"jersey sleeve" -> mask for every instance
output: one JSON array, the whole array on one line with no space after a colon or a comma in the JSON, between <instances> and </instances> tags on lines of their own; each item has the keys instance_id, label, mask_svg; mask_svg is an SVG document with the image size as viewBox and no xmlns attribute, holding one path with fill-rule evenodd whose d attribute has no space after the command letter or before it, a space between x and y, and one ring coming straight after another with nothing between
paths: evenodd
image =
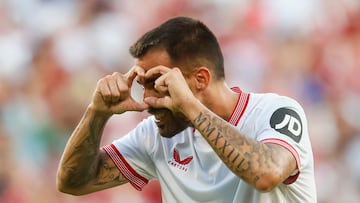
<instances>
[{"instance_id":1,"label":"jersey sleeve","mask_svg":"<svg viewBox=\"0 0 360 203\"><path fill-rule=\"evenodd\" d=\"M137 127L124 136L119 139L113 141L111 144L103 146L104 151L107 153L121 173L137 190L141 190L151 179L155 179L156 175L155 168L152 160L149 154L152 149L154 145L154 135L149 127L150 126L149 119L145 119L144 121L140 123Z\"/></svg>"},{"instance_id":2,"label":"jersey sleeve","mask_svg":"<svg viewBox=\"0 0 360 203\"><path fill-rule=\"evenodd\" d=\"M280 145L290 151L296 160L297 165L297 169L288 179L284 181L284 184L290 184L296 181L301 172L308 164L311 160L312 154L309 138L307 123L306 117L302 107L294 100L287 97L278 97L270 100L272 102L267 103L267 108L263 108L263 109L258 117L257 125L261 126L257 134L256 139L264 143L271 143Z\"/></svg>"}]
</instances>

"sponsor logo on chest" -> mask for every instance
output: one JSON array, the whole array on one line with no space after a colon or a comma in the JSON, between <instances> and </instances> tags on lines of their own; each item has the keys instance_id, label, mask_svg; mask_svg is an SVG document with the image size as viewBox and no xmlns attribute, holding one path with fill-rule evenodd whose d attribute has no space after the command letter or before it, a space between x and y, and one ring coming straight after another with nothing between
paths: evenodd
<instances>
[{"instance_id":1,"label":"sponsor logo on chest","mask_svg":"<svg viewBox=\"0 0 360 203\"><path fill-rule=\"evenodd\" d=\"M188 173L188 167L190 163L193 159L193 156L189 156L182 159L180 156L179 152L175 147L173 151L173 155L172 159L168 160L168 165L181 171L186 173L187 171Z\"/></svg>"}]
</instances>

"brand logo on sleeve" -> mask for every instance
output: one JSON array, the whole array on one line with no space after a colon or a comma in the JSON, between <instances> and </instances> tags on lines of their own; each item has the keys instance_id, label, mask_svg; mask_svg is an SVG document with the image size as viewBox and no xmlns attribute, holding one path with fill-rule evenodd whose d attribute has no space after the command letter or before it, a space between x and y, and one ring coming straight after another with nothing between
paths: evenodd
<instances>
[{"instance_id":1,"label":"brand logo on sleeve","mask_svg":"<svg viewBox=\"0 0 360 203\"><path fill-rule=\"evenodd\" d=\"M288 136L294 140L294 141L299 142L302 136L302 122L299 115L293 110L286 108L278 108L272 115L270 121L270 126L277 131Z\"/></svg>"},{"instance_id":2,"label":"brand logo on sleeve","mask_svg":"<svg viewBox=\"0 0 360 203\"><path fill-rule=\"evenodd\" d=\"M187 165L193 160L193 156L189 156L183 159L181 159L180 155L177 149L175 148L174 147L173 154L173 159L168 161L168 163L169 165L174 167L184 172L186 172L188 171L188 167Z\"/></svg>"}]
</instances>

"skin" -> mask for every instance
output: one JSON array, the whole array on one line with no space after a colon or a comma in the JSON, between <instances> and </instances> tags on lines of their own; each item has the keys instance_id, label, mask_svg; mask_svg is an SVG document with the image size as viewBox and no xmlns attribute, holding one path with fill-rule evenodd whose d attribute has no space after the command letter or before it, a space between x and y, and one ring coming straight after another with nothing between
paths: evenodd
<instances>
[{"instance_id":1,"label":"skin","mask_svg":"<svg viewBox=\"0 0 360 203\"><path fill-rule=\"evenodd\" d=\"M126 74L114 73L99 80L92 99L83 117L69 139L60 162L57 175L57 186L60 191L76 195L81 195L117 186L128 182L122 175L108 156L99 146L104 127L108 119L114 114L120 114L130 111L142 111L147 110L155 116L157 125L161 136L170 137L189 126L195 127L203 136L226 165L238 176L260 191L270 191L289 177L296 168L296 162L294 157L287 149L275 144L265 144L249 138L244 135L226 121L231 115L236 103L238 95L231 91L224 81L217 81L213 80L211 71L206 67L199 67L185 77L179 68L174 67L165 51L159 50L150 50L146 55L136 60L135 65ZM136 79L144 88L144 99L143 103L138 103L130 96L131 84Z\"/></svg>"}]
</instances>

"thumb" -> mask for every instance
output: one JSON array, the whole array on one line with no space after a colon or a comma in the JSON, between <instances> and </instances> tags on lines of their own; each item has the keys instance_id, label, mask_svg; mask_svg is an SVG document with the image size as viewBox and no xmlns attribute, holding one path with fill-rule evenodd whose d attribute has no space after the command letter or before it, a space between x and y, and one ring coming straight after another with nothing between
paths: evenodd
<instances>
[{"instance_id":1,"label":"thumb","mask_svg":"<svg viewBox=\"0 0 360 203\"><path fill-rule=\"evenodd\" d=\"M132 104L129 108L130 111L143 111L149 108L149 105L147 103L143 102L138 102L134 100L132 100Z\"/></svg>"},{"instance_id":2,"label":"thumb","mask_svg":"<svg viewBox=\"0 0 360 203\"><path fill-rule=\"evenodd\" d=\"M119 114L123 113L127 111L136 111L140 112L145 110L149 108L149 105L144 102L137 102L132 99L128 99L128 100L121 102L116 105L112 106L111 109L112 109L114 113Z\"/></svg>"},{"instance_id":3,"label":"thumb","mask_svg":"<svg viewBox=\"0 0 360 203\"><path fill-rule=\"evenodd\" d=\"M133 110L136 111L143 111L149 108L149 105L143 102L141 103L135 102L135 105Z\"/></svg>"},{"instance_id":4,"label":"thumb","mask_svg":"<svg viewBox=\"0 0 360 203\"><path fill-rule=\"evenodd\" d=\"M145 103L150 106L156 108L169 108L170 97L166 96L161 98L153 97L148 97L144 98L144 103Z\"/></svg>"}]
</instances>

